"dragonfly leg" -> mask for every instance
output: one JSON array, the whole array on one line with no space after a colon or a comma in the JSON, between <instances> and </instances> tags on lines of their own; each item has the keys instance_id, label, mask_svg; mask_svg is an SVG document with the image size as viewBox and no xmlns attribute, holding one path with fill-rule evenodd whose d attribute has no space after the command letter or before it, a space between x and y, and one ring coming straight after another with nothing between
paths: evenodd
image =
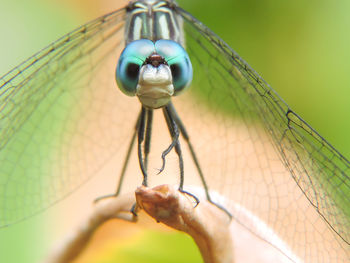
<instances>
[{"instance_id":1,"label":"dragonfly leg","mask_svg":"<svg viewBox=\"0 0 350 263\"><path fill-rule=\"evenodd\" d=\"M175 108L171 101L166 107L167 107L169 114L173 119L177 125L180 130L182 135L186 142L188 146L193 160L200 177L203 186L205 191L206 197L208 201L222 210L232 219L232 215L227 209L213 201L212 200L209 193L209 189L205 179L201 168L193 147L190 141L189 135L188 134L182 122L175 109Z\"/></svg>"},{"instance_id":2,"label":"dragonfly leg","mask_svg":"<svg viewBox=\"0 0 350 263\"><path fill-rule=\"evenodd\" d=\"M146 115L147 117L147 119L145 131L145 135L144 152L144 163L145 169L147 172L148 164L148 156L150 152L150 147L152 130L153 114L153 110L151 109L147 109Z\"/></svg>"},{"instance_id":3,"label":"dragonfly leg","mask_svg":"<svg viewBox=\"0 0 350 263\"><path fill-rule=\"evenodd\" d=\"M176 123L169 110L167 106L163 108L163 112L166 120L169 131L172 138L176 138L175 145L175 151L177 154L179 159L180 177L179 191L188 195L195 199L196 203L195 207L200 203L199 199L194 195L188 192L183 189L184 181L184 165L182 153L179 138L178 140L179 135L179 131Z\"/></svg>"},{"instance_id":4,"label":"dragonfly leg","mask_svg":"<svg viewBox=\"0 0 350 263\"><path fill-rule=\"evenodd\" d=\"M98 198L93 202L97 202L100 200L105 198L118 196L121 190L122 185L123 181L134 143L135 143L136 135L137 133L138 141L138 155L140 167L143 175L143 180L142 185L147 186L147 170L148 156L150 151L151 129L153 117L153 110L149 110L142 107L141 111L137 120L131 141L129 145L126 157L123 166L122 170L117 189L115 194L105 195ZM136 202L132 207L130 211L134 216L137 216L137 207ZM144 152L145 158L143 160L142 151L142 143L145 142Z\"/></svg>"},{"instance_id":5,"label":"dragonfly leg","mask_svg":"<svg viewBox=\"0 0 350 263\"><path fill-rule=\"evenodd\" d=\"M146 108L142 106L142 108L140 116L140 124L138 128L138 155L139 163L143 176L143 180L142 185L146 186L148 185L147 180L148 178L146 169L144 161L142 154L142 144L145 138L146 121L148 109L147 111Z\"/></svg>"},{"instance_id":6,"label":"dragonfly leg","mask_svg":"<svg viewBox=\"0 0 350 263\"><path fill-rule=\"evenodd\" d=\"M183 161L182 154L179 141L179 131L177 126L173 118L169 115L169 111L167 107L167 106L163 108L163 112L167 125L170 134L173 140L172 143L167 150L162 153L167 152L168 154L168 149L170 153L170 150L175 146L175 150L179 158L180 176L180 189L184 188L183 187L184 181L184 166Z\"/></svg>"},{"instance_id":7,"label":"dragonfly leg","mask_svg":"<svg viewBox=\"0 0 350 263\"><path fill-rule=\"evenodd\" d=\"M133 147L135 142L136 136L136 134L139 128L140 123L141 113L140 113L136 122L136 124L133 133L128 149L126 157L124 161L124 162L119 180L117 189L115 195L116 196L118 196L121 190L125 174L130 158L132 150Z\"/></svg>"},{"instance_id":8,"label":"dragonfly leg","mask_svg":"<svg viewBox=\"0 0 350 263\"><path fill-rule=\"evenodd\" d=\"M175 147L179 140L179 132L176 126L176 131L175 129L172 133L169 129L172 138L172 142L166 150L162 152L162 157L161 155L162 161L162 166L159 170L158 174L159 174L164 170L165 166L165 162L166 162L165 158L167 154L169 154L171 150ZM163 110L164 115L167 122L168 128L170 129L171 124L169 124L169 120L167 118L166 107L164 107Z\"/></svg>"},{"instance_id":9,"label":"dragonfly leg","mask_svg":"<svg viewBox=\"0 0 350 263\"><path fill-rule=\"evenodd\" d=\"M136 136L137 131L139 126L141 113L140 113L136 122L136 124L133 133L127 152L123 165L120 175L116 191L114 194L110 194L101 196L95 199L94 202L98 202L98 201L106 198L118 196L120 193L122 186L125 174L130 158L132 150L133 147L135 142Z\"/></svg>"},{"instance_id":10,"label":"dragonfly leg","mask_svg":"<svg viewBox=\"0 0 350 263\"><path fill-rule=\"evenodd\" d=\"M138 155L140 167L143 175L143 180L142 185L147 186L147 178L148 156L150 152L151 135L152 131L153 114L153 110L142 107L141 112L139 117L136 131L135 132L135 136L137 130L138 136ZM130 211L136 218L137 216L138 207L136 203L135 202ZM144 140L144 159L142 156L142 144Z\"/></svg>"}]
</instances>

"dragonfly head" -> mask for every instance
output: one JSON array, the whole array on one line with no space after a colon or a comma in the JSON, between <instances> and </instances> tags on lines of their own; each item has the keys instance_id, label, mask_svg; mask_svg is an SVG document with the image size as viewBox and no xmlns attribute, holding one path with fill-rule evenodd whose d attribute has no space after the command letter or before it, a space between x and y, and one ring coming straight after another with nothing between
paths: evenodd
<instances>
[{"instance_id":1,"label":"dragonfly head","mask_svg":"<svg viewBox=\"0 0 350 263\"><path fill-rule=\"evenodd\" d=\"M188 87L192 79L192 66L189 58L185 50L176 42L169 40L159 40L155 42L145 39L130 42L123 51L119 59L116 74L117 83L122 92L130 96L137 96L141 102L145 107L154 109L162 107L169 103L171 97L177 95Z\"/></svg>"}]
</instances>

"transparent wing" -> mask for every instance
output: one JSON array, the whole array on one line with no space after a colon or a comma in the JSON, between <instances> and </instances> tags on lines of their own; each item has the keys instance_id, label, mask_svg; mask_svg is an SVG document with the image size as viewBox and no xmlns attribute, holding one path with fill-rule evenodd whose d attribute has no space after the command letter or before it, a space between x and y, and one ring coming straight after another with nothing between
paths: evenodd
<instances>
[{"instance_id":1,"label":"transparent wing","mask_svg":"<svg viewBox=\"0 0 350 263\"><path fill-rule=\"evenodd\" d=\"M184 29L186 33L186 48L191 58L194 68L194 78L188 100L183 102L183 110L179 110L190 135L210 188L223 195L228 207L237 221L255 234L269 242L292 260L297 261L287 249L307 262L346 262L350 255L350 163L325 140L295 113L288 106L264 80L228 46L204 25L182 9L174 8L184 18ZM252 218L252 214L264 221L287 245L276 242L270 233L262 230ZM193 117L188 113L194 111Z\"/></svg>"},{"instance_id":2,"label":"transparent wing","mask_svg":"<svg viewBox=\"0 0 350 263\"><path fill-rule=\"evenodd\" d=\"M90 22L58 40L32 57L0 79L0 226L5 226L21 220L46 208L75 189L100 169L119 149L116 145L124 134L114 132L121 124L121 113L115 113L113 105L118 104L119 94L114 79L114 72L119 54L124 45L123 33L125 10L121 9ZM110 131L104 127L108 122L112 123ZM123 105L118 109L123 110Z\"/></svg>"}]
</instances>

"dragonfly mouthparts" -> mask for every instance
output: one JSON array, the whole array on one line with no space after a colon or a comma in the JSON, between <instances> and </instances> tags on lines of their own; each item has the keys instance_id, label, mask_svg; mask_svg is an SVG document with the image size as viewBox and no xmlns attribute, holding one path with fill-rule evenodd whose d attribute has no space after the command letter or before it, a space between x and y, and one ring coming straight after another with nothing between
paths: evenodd
<instances>
[{"instance_id":1,"label":"dragonfly mouthparts","mask_svg":"<svg viewBox=\"0 0 350 263\"><path fill-rule=\"evenodd\" d=\"M145 62L146 64L150 64L155 67L157 67L162 64L167 64L165 60L161 55L157 54L153 54L151 55L147 58Z\"/></svg>"},{"instance_id":2,"label":"dragonfly mouthparts","mask_svg":"<svg viewBox=\"0 0 350 263\"><path fill-rule=\"evenodd\" d=\"M167 65L161 64L156 67L151 64L147 64L141 67L139 78L139 81L136 90L136 94L139 98L142 104L146 107L156 109L164 106L169 102L171 97L174 93L174 87L172 81L172 77L170 69ZM159 61L158 59L154 61Z\"/></svg>"}]
</instances>

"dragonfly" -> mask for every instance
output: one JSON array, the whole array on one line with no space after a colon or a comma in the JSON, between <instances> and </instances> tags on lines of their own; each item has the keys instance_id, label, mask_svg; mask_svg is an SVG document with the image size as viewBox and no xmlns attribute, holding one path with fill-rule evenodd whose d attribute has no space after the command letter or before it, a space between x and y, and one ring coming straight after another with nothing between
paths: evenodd
<instances>
[{"instance_id":1,"label":"dragonfly","mask_svg":"<svg viewBox=\"0 0 350 263\"><path fill-rule=\"evenodd\" d=\"M349 258L350 198L349 161L343 156L291 109L265 81L231 48L207 27L172 1L143 0L130 2L126 7L89 22L51 44L5 75L0 81L1 136L0 161L0 227L9 226L38 213L71 193L110 163L121 171L113 173L124 189L132 188L133 155L137 156L137 183L149 184L148 180L178 180L180 190L196 197L187 185L196 184L207 189L207 198L230 214L234 220L294 261L269 233L262 232L253 220L248 220L246 210L251 211L273 229L281 239L285 241L291 251L306 262L321 261L345 262ZM180 87L187 90L177 93L175 82L173 94L158 104L149 103L148 97L129 90L130 86L138 88L142 67L163 68L173 81L181 68L174 69L169 54L176 49L188 75ZM123 76L122 63L131 59L138 62ZM136 78L132 80L124 79L128 75ZM139 145L133 145L136 137ZM146 55L138 53L147 50Z\"/></svg>"}]
</instances>

